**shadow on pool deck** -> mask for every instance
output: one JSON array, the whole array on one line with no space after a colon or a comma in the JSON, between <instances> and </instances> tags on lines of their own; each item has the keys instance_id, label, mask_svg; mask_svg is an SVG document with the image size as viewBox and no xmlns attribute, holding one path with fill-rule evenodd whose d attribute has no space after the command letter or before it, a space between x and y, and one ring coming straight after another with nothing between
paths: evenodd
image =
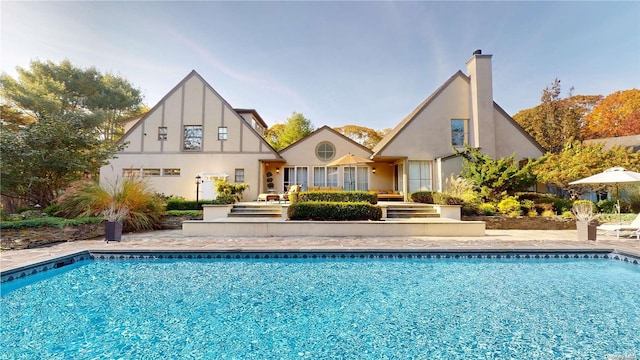
<instances>
[{"instance_id":1,"label":"shadow on pool deck","mask_svg":"<svg viewBox=\"0 0 640 360\"><path fill-rule=\"evenodd\" d=\"M436 250L459 249L471 250L478 249L536 249L540 250L551 249L613 249L629 252L640 256L640 242L635 237L631 238L623 237L618 240L613 236L598 235L598 241L578 241L576 230L487 230L484 237L422 237L418 236L408 237L328 237L316 236L294 237L260 237L184 236L181 230L165 230L139 233L125 234L121 242L106 242L102 239L57 243L49 246L32 249L4 251L0 253L0 270L4 271L85 250L191 250L195 251L210 250L327 250L339 251L344 250Z\"/></svg>"}]
</instances>

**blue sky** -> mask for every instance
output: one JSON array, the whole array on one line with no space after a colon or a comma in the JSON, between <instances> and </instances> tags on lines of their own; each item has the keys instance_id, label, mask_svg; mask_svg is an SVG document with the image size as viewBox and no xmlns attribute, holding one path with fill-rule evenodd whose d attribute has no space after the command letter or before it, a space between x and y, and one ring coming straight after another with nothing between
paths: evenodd
<instances>
[{"instance_id":1,"label":"blue sky","mask_svg":"<svg viewBox=\"0 0 640 360\"><path fill-rule=\"evenodd\" d=\"M493 55L494 99L510 114L539 104L542 89L559 77L565 93L574 86L574 94L609 94L615 91L640 87L640 2L205 2L2 2L0 6L1 19L0 62L2 71L16 77L15 66L27 68L32 59L59 61L67 59L75 65L119 74L141 89L149 106L153 106L192 70L196 70L235 108L256 108L268 125L284 121L294 111L303 113L316 127L355 124L378 129L394 126L459 69L466 73L465 63L476 48Z\"/></svg>"}]
</instances>

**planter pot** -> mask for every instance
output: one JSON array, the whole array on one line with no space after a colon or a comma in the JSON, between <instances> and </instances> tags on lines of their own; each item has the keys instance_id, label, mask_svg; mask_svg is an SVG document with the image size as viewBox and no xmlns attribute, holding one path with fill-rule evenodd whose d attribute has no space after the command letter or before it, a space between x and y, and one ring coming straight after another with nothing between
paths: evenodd
<instances>
[{"instance_id":1,"label":"planter pot","mask_svg":"<svg viewBox=\"0 0 640 360\"><path fill-rule=\"evenodd\" d=\"M105 224L105 239L107 242L110 241L121 241L123 224L120 222L107 221Z\"/></svg>"},{"instance_id":2,"label":"planter pot","mask_svg":"<svg viewBox=\"0 0 640 360\"><path fill-rule=\"evenodd\" d=\"M597 229L597 225L594 223L589 223L581 221L576 222L578 240L583 241L589 240L594 242L596 239Z\"/></svg>"}]
</instances>

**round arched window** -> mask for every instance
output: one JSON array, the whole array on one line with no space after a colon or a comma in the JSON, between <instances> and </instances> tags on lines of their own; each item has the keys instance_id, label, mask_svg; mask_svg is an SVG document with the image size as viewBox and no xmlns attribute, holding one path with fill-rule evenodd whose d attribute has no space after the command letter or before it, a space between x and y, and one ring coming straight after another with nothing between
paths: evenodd
<instances>
[{"instance_id":1,"label":"round arched window","mask_svg":"<svg viewBox=\"0 0 640 360\"><path fill-rule=\"evenodd\" d=\"M321 142L316 148L316 154L317 158L323 161L327 161L332 159L335 155L335 149L334 145L328 142Z\"/></svg>"}]
</instances>

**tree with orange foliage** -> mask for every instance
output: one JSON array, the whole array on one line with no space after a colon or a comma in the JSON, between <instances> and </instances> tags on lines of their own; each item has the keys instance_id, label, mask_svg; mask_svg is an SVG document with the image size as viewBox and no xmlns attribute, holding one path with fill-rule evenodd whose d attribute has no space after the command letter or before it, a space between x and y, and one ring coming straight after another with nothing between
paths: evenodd
<instances>
[{"instance_id":1,"label":"tree with orange foliage","mask_svg":"<svg viewBox=\"0 0 640 360\"><path fill-rule=\"evenodd\" d=\"M370 149L372 149L391 129L378 130L356 125L347 125L340 127L336 127L333 129L348 137L358 143Z\"/></svg>"},{"instance_id":2,"label":"tree with orange foliage","mask_svg":"<svg viewBox=\"0 0 640 360\"><path fill-rule=\"evenodd\" d=\"M593 110L584 117L584 126L580 129L585 139L592 139L633 135L640 134L640 90L636 89L614 92L606 97L592 109Z\"/></svg>"}]
</instances>

